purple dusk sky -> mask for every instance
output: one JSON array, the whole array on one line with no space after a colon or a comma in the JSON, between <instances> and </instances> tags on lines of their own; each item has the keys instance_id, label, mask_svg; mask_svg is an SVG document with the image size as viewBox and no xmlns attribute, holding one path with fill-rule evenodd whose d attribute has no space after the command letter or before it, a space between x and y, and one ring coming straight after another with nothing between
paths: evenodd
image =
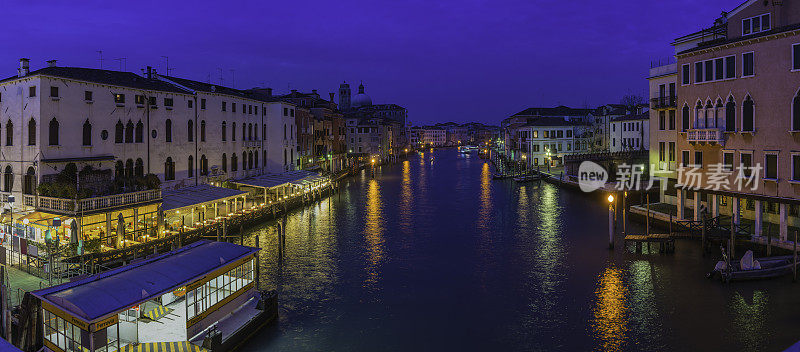
<instances>
[{"instance_id":1,"label":"purple dusk sky","mask_svg":"<svg viewBox=\"0 0 800 352\"><path fill-rule=\"evenodd\" d=\"M234 69L236 89L267 85L282 93L290 87L306 92L317 88L323 96L338 91L338 84L346 80L354 91L362 80L374 103L395 103L407 108L413 124L475 121L493 124L525 107L563 105L582 107L618 102L622 94L647 95L646 76L650 61L674 54L669 43L676 37L711 25L721 11L734 9L740 0L610 1L349 1L283 1L239 2L235 1L149 2L70 1L58 2L0 0L4 14L0 56L3 77L15 75L19 57L30 57L32 69L42 68L48 59L58 59L61 66L99 67L98 50L103 50L104 68L121 69L116 58L127 57L126 70L136 72L148 64L163 72L166 65L162 55L168 56L173 75L219 84L221 67L225 85L231 84Z\"/></svg>"}]
</instances>

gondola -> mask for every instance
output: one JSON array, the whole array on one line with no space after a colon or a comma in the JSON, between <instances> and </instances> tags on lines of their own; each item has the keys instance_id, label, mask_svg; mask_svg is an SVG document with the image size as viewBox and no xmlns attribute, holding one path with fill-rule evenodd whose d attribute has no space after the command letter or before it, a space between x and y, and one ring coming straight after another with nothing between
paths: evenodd
<instances>
[{"instance_id":1,"label":"gondola","mask_svg":"<svg viewBox=\"0 0 800 352\"><path fill-rule=\"evenodd\" d=\"M741 260L731 261L727 261L727 255L723 254L723 261L718 262L714 270L706 275L709 278L713 278L718 273L720 273L722 282L753 280L775 278L793 273L794 257L790 255L784 256L775 256L759 258L754 258L753 263L759 263L755 268L742 270ZM752 252L748 251L750 256L752 256Z\"/></svg>"},{"instance_id":2,"label":"gondola","mask_svg":"<svg viewBox=\"0 0 800 352\"><path fill-rule=\"evenodd\" d=\"M514 176L512 175L507 175L496 173L494 173L492 177L494 179L506 179L511 178Z\"/></svg>"}]
</instances>

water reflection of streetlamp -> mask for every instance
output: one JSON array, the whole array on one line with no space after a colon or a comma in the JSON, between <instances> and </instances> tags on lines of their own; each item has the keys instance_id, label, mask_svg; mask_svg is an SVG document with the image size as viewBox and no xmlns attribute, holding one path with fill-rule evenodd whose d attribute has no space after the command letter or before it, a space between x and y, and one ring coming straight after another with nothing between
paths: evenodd
<instances>
[{"instance_id":1,"label":"water reflection of streetlamp","mask_svg":"<svg viewBox=\"0 0 800 352\"><path fill-rule=\"evenodd\" d=\"M614 232L614 198L613 194L610 194L607 199L609 203L609 248L613 250L614 244L614 240L613 236Z\"/></svg>"}]
</instances>

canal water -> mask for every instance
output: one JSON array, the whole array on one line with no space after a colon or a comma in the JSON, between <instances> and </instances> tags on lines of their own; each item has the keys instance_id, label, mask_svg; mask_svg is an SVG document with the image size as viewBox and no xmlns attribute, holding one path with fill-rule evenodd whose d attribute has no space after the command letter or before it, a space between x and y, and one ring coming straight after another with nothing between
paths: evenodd
<instances>
[{"instance_id":1,"label":"canal water","mask_svg":"<svg viewBox=\"0 0 800 352\"><path fill-rule=\"evenodd\" d=\"M287 215L285 243L280 244L273 221L251 230L246 243L261 242L261 286L279 291L279 323L264 329L242 347L244 351L425 351L433 350L552 351L779 351L800 339L800 284L791 284L791 278L725 285L704 277L718 259L716 254L703 258L697 241L678 241L674 255L638 254L623 249L619 238L615 251L607 250L607 209L601 197L558 188L547 183L519 185L511 181L491 180L492 166L476 156L464 156L451 149L411 156L400 163L377 168L373 177L369 169L345 182L340 193Z\"/></svg>"}]
</instances>

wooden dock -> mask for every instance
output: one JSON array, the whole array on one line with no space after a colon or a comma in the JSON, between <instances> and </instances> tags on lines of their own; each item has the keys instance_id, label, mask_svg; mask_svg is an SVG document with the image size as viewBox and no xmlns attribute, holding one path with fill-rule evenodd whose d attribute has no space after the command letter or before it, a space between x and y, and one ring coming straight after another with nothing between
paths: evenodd
<instances>
[{"instance_id":1,"label":"wooden dock","mask_svg":"<svg viewBox=\"0 0 800 352\"><path fill-rule=\"evenodd\" d=\"M659 253L673 253L675 249L674 245L675 241L675 237L670 234L651 234L647 235L643 234L627 234L624 239L626 247L628 243L634 243L636 247L636 252L640 254L643 244L647 243L648 253L650 249L650 244L659 244Z\"/></svg>"}]
</instances>

